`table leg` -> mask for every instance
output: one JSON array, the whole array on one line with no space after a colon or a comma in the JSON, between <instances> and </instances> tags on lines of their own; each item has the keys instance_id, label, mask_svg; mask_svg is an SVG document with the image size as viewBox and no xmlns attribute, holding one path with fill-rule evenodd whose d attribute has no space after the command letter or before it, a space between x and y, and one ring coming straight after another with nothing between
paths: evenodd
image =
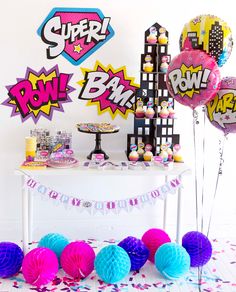
<instances>
[{"instance_id":1,"label":"table leg","mask_svg":"<svg viewBox=\"0 0 236 292\"><path fill-rule=\"evenodd\" d=\"M33 198L32 193L29 189L28 192L29 195L28 198L29 199L28 210L28 223L29 221L28 228L29 237L28 239L30 244L32 243L33 239Z\"/></svg>"},{"instance_id":2,"label":"table leg","mask_svg":"<svg viewBox=\"0 0 236 292\"><path fill-rule=\"evenodd\" d=\"M167 195L164 201L163 217L163 230L166 230L167 214L167 202L168 204L167 199ZM165 182L166 184L168 180L168 176L165 176Z\"/></svg>"},{"instance_id":3,"label":"table leg","mask_svg":"<svg viewBox=\"0 0 236 292\"><path fill-rule=\"evenodd\" d=\"M177 220L176 237L176 242L180 244L181 244L181 215L181 210L182 200L181 196L182 198L182 193L181 193L182 191L180 186L178 189L177 207ZM180 182L181 180L181 176L179 176Z\"/></svg>"},{"instance_id":4,"label":"table leg","mask_svg":"<svg viewBox=\"0 0 236 292\"><path fill-rule=\"evenodd\" d=\"M24 187L25 180L25 176L22 176L22 231L23 239L22 237L23 243L23 251L25 255L28 251L29 245L28 247L29 239L29 209L28 211L29 205L29 191L28 189Z\"/></svg>"}]
</instances>

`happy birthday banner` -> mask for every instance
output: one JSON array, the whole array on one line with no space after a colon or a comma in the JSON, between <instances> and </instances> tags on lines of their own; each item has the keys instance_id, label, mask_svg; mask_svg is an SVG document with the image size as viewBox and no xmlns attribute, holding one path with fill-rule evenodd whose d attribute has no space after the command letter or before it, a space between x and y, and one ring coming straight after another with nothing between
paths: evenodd
<instances>
[{"instance_id":1,"label":"happy birthday banner","mask_svg":"<svg viewBox=\"0 0 236 292\"><path fill-rule=\"evenodd\" d=\"M91 214L100 213L104 215L112 212L117 213L122 211L131 212L135 208L139 209L143 207L148 204L154 205L156 201L158 199L165 200L168 194L175 194L177 189L183 186L182 185L181 181L178 177L171 180L162 185L156 189L138 196L128 198L119 200L104 201L86 200L82 198L77 197L64 194L54 190L46 186L35 180L31 177L27 175L25 180L24 187L29 190L34 191L42 195L46 198L52 199L69 206L73 206L78 208L78 211L82 212L85 210Z\"/></svg>"}]
</instances>

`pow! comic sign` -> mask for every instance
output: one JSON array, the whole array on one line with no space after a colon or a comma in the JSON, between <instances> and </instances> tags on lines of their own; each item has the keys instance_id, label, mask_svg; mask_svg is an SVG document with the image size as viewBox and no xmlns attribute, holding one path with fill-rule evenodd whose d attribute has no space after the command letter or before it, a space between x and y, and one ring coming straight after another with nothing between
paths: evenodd
<instances>
[{"instance_id":1,"label":"pow! comic sign","mask_svg":"<svg viewBox=\"0 0 236 292\"><path fill-rule=\"evenodd\" d=\"M20 115L23 122L31 117L36 124L41 116L51 120L53 115L53 110L63 112L63 104L66 103L71 102L69 95L74 89L68 83L73 74L59 73L58 67L56 66L47 71L44 67L38 73L28 67L24 78L18 78L17 83L6 87L8 91L8 98L2 104L12 108L12 116Z\"/></svg>"}]
</instances>

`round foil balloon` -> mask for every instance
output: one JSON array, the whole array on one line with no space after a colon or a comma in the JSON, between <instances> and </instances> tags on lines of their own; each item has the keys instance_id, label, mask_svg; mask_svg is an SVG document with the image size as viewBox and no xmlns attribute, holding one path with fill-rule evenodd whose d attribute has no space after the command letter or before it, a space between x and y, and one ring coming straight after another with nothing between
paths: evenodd
<instances>
[{"instance_id":1,"label":"round foil balloon","mask_svg":"<svg viewBox=\"0 0 236 292\"><path fill-rule=\"evenodd\" d=\"M224 77L221 82L220 89L212 100L206 104L206 112L210 122L217 128L221 130L226 134L231 133L236 133L236 77Z\"/></svg>"},{"instance_id":2,"label":"round foil balloon","mask_svg":"<svg viewBox=\"0 0 236 292\"><path fill-rule=\"evenodd\" d=\"M186 47L189 48L189 41L191 44L192 49L198 49L204 51L214 58L219 66L222 67L229 57L231 53L233 45L232 35L230 27L221 19L215 16L211 15L200 15L189 21L184 27L181 34L180 39L180 50L184 50Z\"/></svg>"},{"instance_id":3,"label":"round foil balloon","mask_svg":"<svg viewBox=\"0 0 236 292\"><path fill-rule=\"evenodd\" d=\"M168 68L167 75L167 87L171 95L180 103L194 109L198 106L206 104L209 101L215 96L220 87L220 72L216 61L204 52L199 50L185 50L175 57L171 62Z\"/></svg>"}]
</instances>

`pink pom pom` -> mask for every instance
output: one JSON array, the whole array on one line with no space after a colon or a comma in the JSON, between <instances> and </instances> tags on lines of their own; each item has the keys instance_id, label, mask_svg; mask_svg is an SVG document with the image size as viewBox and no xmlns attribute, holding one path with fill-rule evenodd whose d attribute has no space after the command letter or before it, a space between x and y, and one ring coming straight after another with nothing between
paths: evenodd
<instances>
[{"instance_id":1,"label":"pink pom pom","mask_svg":"<svg viewBox=\"0 0 236 292\"><path fill-rule=\"evenodd\" d=\"M150 253L149 256L149 260L154 263L154 257L157 249L163 244L169 242L171 242L171 240L166 232L160 229L152 228L154 229L150 229L143 234L142 240L148 249Z\"/></svg>"},{"instance_id":2,"label":"pink pom pom","mask_svg":"<svg viewBox=\"0 0 236 292\"><path fill-rule=\"evenodd\" d=\"M47 284L54 279L58 271L58 260L55 253L49 249L47 248L39 247L41 248L36 248L29 252L24 258L22 266L22 272L24 277L26 281L27 282L35 286L39 287Z\"/></svg>"},{"instance_id":3,"label":"pink pom pom","mask_svg":"<svg viewBox=\"0 0 236 292\"><path fill-rule=\"evenodd\" d=\"M77 241L69 244L65 247L61 255L61 265L64 271L69 275L75 279L78 279L85 278L93 271L94 267L95 254L93 249L86 243L81 241Z\"/></svg>"}]
</instances>

